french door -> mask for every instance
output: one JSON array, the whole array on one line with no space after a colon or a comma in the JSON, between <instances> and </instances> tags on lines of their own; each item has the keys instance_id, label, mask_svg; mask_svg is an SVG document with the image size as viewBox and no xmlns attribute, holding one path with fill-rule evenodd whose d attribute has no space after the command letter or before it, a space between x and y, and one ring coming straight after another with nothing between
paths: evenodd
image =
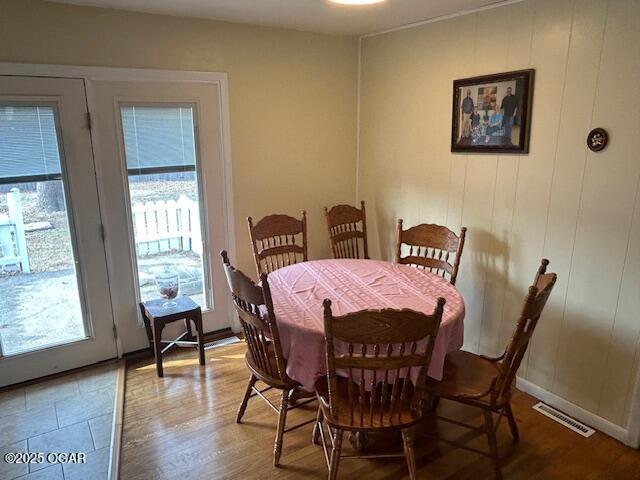
<instances>
[{"instance_id":1,"label":"french door","mask_svg":"<svg viewBox=\"0 0 640 480\"><path fill-rule=\"evenodd\" d=\"M222 152L220 91L217 83L101 80L94 78L29 77L0 74L0 387L101 361L149 346L139 315L138 302L160 297L155 278L170 274L179 279L179 290L202 306L205 333L231 327L230 304L218 251L226 248L227 221ZM166 327L166 336L176 335L177 323Z\"/></svg>"},{"instance_id":2,"label":"french door","mask_svg":"<svg viewBox=\"0 0 640 480\"><path fill-rule=\"evenodd\" d=\"M104 214L111 275L119 280L111 284L118 334L125 352L146 347L147 339L138 317L137 302L159 297L155 278L166 273L179 277L179 291L189 296L202 307L204 332L210 332L229 327L231 323L229 297L226 291L226 282L218 253L226 248L225 200L220 125L220 100L218 87L211 83L120 81L92 81L92 95L95 108L94 125L97 157L104 189L105 202L109 205ZM167 337L174 336L179 325L173 324L165 328Z\"/></svg>"},{"instance_id":3,"label":"french door","mask_svg":"<svg viewBox=\"0 0 640 480\"><path fill-rule=\"evenodd\" d=\"M91 138L87 120L87 105L84 80L77 79L0 76L0 386L7 385L97 362L117 355L107 267L103 241L101 215Z\"/></svg>"}]
</instances>

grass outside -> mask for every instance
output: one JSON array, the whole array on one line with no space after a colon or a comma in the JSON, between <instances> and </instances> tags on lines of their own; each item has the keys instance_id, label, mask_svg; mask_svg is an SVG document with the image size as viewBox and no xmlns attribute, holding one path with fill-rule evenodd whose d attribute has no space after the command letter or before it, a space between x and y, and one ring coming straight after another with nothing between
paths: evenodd
<instances>
[{"instance_id":1,"label":"grass outside","mask_svg":"<svg viewBox=\"0 0 640 480\"><path fill-rule=\"evenodd\" d=\"M141 202L141 203L172 199L177 200L182 194L193 200L197 200L198 196L197 189L197 184L194 180L178 181L149 181L129 182L131 203Z\"/></svg>"}]
</instances>

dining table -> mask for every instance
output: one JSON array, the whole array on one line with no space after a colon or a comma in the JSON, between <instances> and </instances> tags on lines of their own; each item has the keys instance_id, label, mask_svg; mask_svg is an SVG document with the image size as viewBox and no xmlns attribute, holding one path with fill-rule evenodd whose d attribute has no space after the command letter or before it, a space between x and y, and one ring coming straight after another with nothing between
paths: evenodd
<instances>
[{"instance_id":1,"label":"dining table","mask_svg":"<svg viewBox=\"0 0 640 480\"><path fill-rule=\"evenodd\" d=\"M379 309L410 309L427 314L433 314L439 296L446 300L441 323L435 342L427 374L438 381L442 379L445 356L450 352L459 350L463 345L465 307L462 295L447 279L423 269L384 261L363 259L326 259L298 263L273 271L268 278L283 354L287 361L287 374L309 392L314 392L316 382L326 374L323 309L322 304L324 299L330 299L333 315L337 316L362 310Z\"/></svg>"}]
</instances>

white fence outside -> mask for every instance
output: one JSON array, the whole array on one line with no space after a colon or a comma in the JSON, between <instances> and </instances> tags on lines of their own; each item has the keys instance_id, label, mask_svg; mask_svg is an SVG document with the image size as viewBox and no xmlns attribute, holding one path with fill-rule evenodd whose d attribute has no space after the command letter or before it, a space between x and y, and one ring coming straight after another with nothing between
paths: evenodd
<instances>
[{"instance_id":1,"label":"white fence outside","mask_svg":"<svg viewBox=\"0 0 640 480\"><path fill-rule=\"evenodd\" d=\"M19 189L14 188L6 194L8 209L8 215L0 215L0 268L11 264L19 267L22 272L29 274L30 270L21 202Z\"/></svg>"},{"instance_id":2,"label":"white fence outside","mask_svg":"<svg viewBox=\"0 0 640 480\"><path fill-rule=\"evenodd\" d=\"M203 250L198 202L181 195L177 200L137 203L133 204L132 211L135 243L138 255L150 255L174 251L193 251L201 256ZM30 268L25 233L25 228L19 190L15 188L7 193L8 215L0 215L0 267L15 265L24 273L30 273Z\"/></svg>"},{"instance_id":3,"label":"white fence outside","mask_svg":"<svg viewBox=\"0 0 640 480\"><path fill-rule=\"evenodd\" d=\"M135 203L132 208L132 216L135 242L138 255L150 255L172 251L192 251L200 255L202 254L202 239L200 225L199 203L190 199L182 194L177 201L173 200L141 203Z\"/></svg>"}]
</instances>

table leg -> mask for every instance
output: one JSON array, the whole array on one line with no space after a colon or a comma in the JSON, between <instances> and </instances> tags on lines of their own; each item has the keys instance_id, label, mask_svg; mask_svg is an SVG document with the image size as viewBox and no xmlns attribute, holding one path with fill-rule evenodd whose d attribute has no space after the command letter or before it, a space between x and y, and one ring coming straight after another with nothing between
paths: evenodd
<instances>
[{"instance_id":1,"label":"table leg","mask_svg":"<svg viewBox=\"0 0 640 480\"><path fill-rule=\"evenodd\" d=\"M196 326L198 337L199 361L200 365L205 365L204 340L203 327L202 320L202 316L200 312L198 312L193 319Z\"/></svg>"},{"instance_id":2,"label":"table leg","mask_svg":"<svg viewBox=\"0 0 640 480\"><path fill-rule=\"evenodd\" d=\"M161 321L154 320L153 325L153 339L157 373L158 377L163 377L162 356L162 349L161 336L164 325Z\"/></svg>"},{"instance_id":3,"label":"table leg","mask_svg":"<svg viewBox=\"0 0 640 480\"><path fill-rule=\"evenodd\" d=\"M306 391L301 388L293 388L289 393L289 405L295 405L299 400L304 399L313 398L316 396L315 392L310 392Z\"/></svg>"},{"instance_id":4,"label":"table leg","mask_svg":"<svg viewBox=\"0 0 640 480\"><path fill-rule=\"evenodd\" d=\"M370 441L368 434L365 432L352 432L349 437L349 441L352 446L356 451L361 452L369 445Z\"/></svg>"},{"instance_id":5,"label":"table leg","mask_svg":"<svg viewBox=\"0 0 640 480\"><path fill-rule=\"evenodd\" d=\"M193 335L191 323L191 318L187 317L185 319L185 326L187 333L188 340L193 340Z\"/></svg>"},{"instance_id":6,"label":"table leg","mask_svg":"<svg viewBox=\"0 0 640 480\"><path fill-rule=\"evenodd\" d=\"M432 394L427 394L427 396L426 401L427 401L426 405L428 409L431 413L436 411L438 407L440 402L440 398L436 396L430 395Z\"/></svg>"}]
</instances>

